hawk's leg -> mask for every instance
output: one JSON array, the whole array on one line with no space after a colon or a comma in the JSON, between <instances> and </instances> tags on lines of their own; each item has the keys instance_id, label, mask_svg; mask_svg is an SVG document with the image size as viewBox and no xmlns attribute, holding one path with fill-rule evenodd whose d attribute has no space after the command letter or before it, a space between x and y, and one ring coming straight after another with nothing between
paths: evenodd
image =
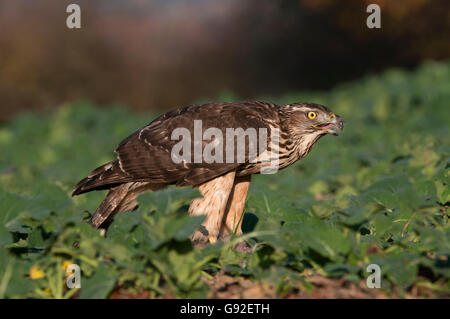
<instances>
[{"instance_id":1,"label":"hawk's leg","mask_svg":"<svg viewBox=\"0 0 450 319\"><path fill-rule=\"evenodd\" d=\"M202 225L202 229L197 230L191 237L192 242L196 245L203 246L209 242L213 243L217 240L230 193L231 193L234 184L235 172L233 171L209 181L200 185L199 189L203 197L192 200L189 210L189 215L207 215Z\"/></svg>"},{"instance_id":2,"label":"hawk's leg","mask_svg":"<svg viewBox=\"0 0 450 319\"><path fill-rule=\"evenodd\" d=\"M221 227L220 234L221 238L227 241L233 234L237 236L242 235L242 230L241 228L245 203L250 184L251 175L247 175L249 176L237 177L235 180L233 188L229 197L227 205Z\"/></svg>"}]
</instances>

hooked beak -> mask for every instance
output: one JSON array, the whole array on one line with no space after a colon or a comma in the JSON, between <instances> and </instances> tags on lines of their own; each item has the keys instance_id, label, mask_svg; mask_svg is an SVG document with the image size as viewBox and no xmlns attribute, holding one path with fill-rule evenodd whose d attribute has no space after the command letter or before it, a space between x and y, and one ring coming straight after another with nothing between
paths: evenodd
<instances>
[{"instance_id":1,"label":"hooked beak","mask_svg":"<svg viewBox=\"0 0 450 319\"><path fill-rule=\"evenodd\" d=\"M332 121L325 123L318 124L316 127L319 129L324 130L327 134L331 134L335 136L339 136L338 131L342 131L344 127L344 125L341 117L336 115Z\"/></svg>"}]
</instances>

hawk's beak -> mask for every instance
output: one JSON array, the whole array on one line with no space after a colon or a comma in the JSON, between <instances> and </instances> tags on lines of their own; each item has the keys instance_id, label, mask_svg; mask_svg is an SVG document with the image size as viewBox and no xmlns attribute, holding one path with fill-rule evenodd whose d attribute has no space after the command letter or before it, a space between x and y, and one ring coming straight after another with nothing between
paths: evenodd
<instances>
[{"instance_id":1,"label":"hawk's beak","mask_svg":"<svg viewBox=\"0 0 450 319\"><path fill-rule=\"evenodd\" d=\"M341 117L336 115L330 122L323 123L319 124L316 126L317 128L325 131L326 133L331 134L335 136L339 136L338 131L342 131L344 127L344 125Z\"/></svg>"}]
</instances>

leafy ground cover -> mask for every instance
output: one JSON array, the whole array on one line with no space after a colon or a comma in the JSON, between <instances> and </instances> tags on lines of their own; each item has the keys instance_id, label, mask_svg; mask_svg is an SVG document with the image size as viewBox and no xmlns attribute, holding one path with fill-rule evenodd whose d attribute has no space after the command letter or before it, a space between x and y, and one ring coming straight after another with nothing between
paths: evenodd
<instances>
[{"instance_id":1,"label":"leafy ground cover","mask_svg":"<svg viewBox=\"0 0 450 319\"><path fill-rule=\"evenodd\" d=\"M275 175L254 176L246 207L244 221L244 237L252 248L251 253L239 253L230 248L230 244L218 243L203 249L193 248L188 238L203 218L186 216L190 200L199 194L188 188L173 188L141 196L139 210L118 216L105 239L85 222L104 197L104 192L95 192L74 198L70 197L72 186L93 168L114 158L113 148L126 136L153 119L153 115L136 114L120 107L102 109L85 102L64 105L52 113L24 114L0 127L0 298L31 298L216 297L450 297L449 156L449 139L450 63L428 62L413 72L393 70L340 86L328 92L306 92L268 99L275 102L312 101L328 106L345 119L345 130L340 137L325 136L306 158ZM81 266L81 289L67 289L65 267L72 262ZM365 286L368 264L379 264L382 274L381 289L370 289ZM216 100L231 99L225 96Z\"/></svg>"}]
</instances>

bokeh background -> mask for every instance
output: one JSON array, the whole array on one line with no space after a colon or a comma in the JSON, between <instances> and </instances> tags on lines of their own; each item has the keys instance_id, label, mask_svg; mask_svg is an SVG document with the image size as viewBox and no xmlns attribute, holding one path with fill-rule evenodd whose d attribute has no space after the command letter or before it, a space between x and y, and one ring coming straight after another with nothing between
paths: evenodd
<instances>
[{"instance_id":1,"label":"bokeh background","mask_svg":"<svg viewBox=\"0 0 450 319\"><path fill-rule=\"evenodd\" d=\"M22 111L48 109L80 99L88 99L102 106L117 103L142 111L163 111L203 100L226 99L230 94L243 99L277 96L291 91L328 89L343 81L347 81L394 66L413 68L425 60L442 60L450 57L450 2L446 0L345 0L131 0L127 1L111 0L76 0L82 11L82 29L68 29L65 24L67 5L75 1L21 0L0 0L0 122ZM382 29L368 29L366 25L366 6L376 2L382 9Z\"/></svg>"}]
</instances>

